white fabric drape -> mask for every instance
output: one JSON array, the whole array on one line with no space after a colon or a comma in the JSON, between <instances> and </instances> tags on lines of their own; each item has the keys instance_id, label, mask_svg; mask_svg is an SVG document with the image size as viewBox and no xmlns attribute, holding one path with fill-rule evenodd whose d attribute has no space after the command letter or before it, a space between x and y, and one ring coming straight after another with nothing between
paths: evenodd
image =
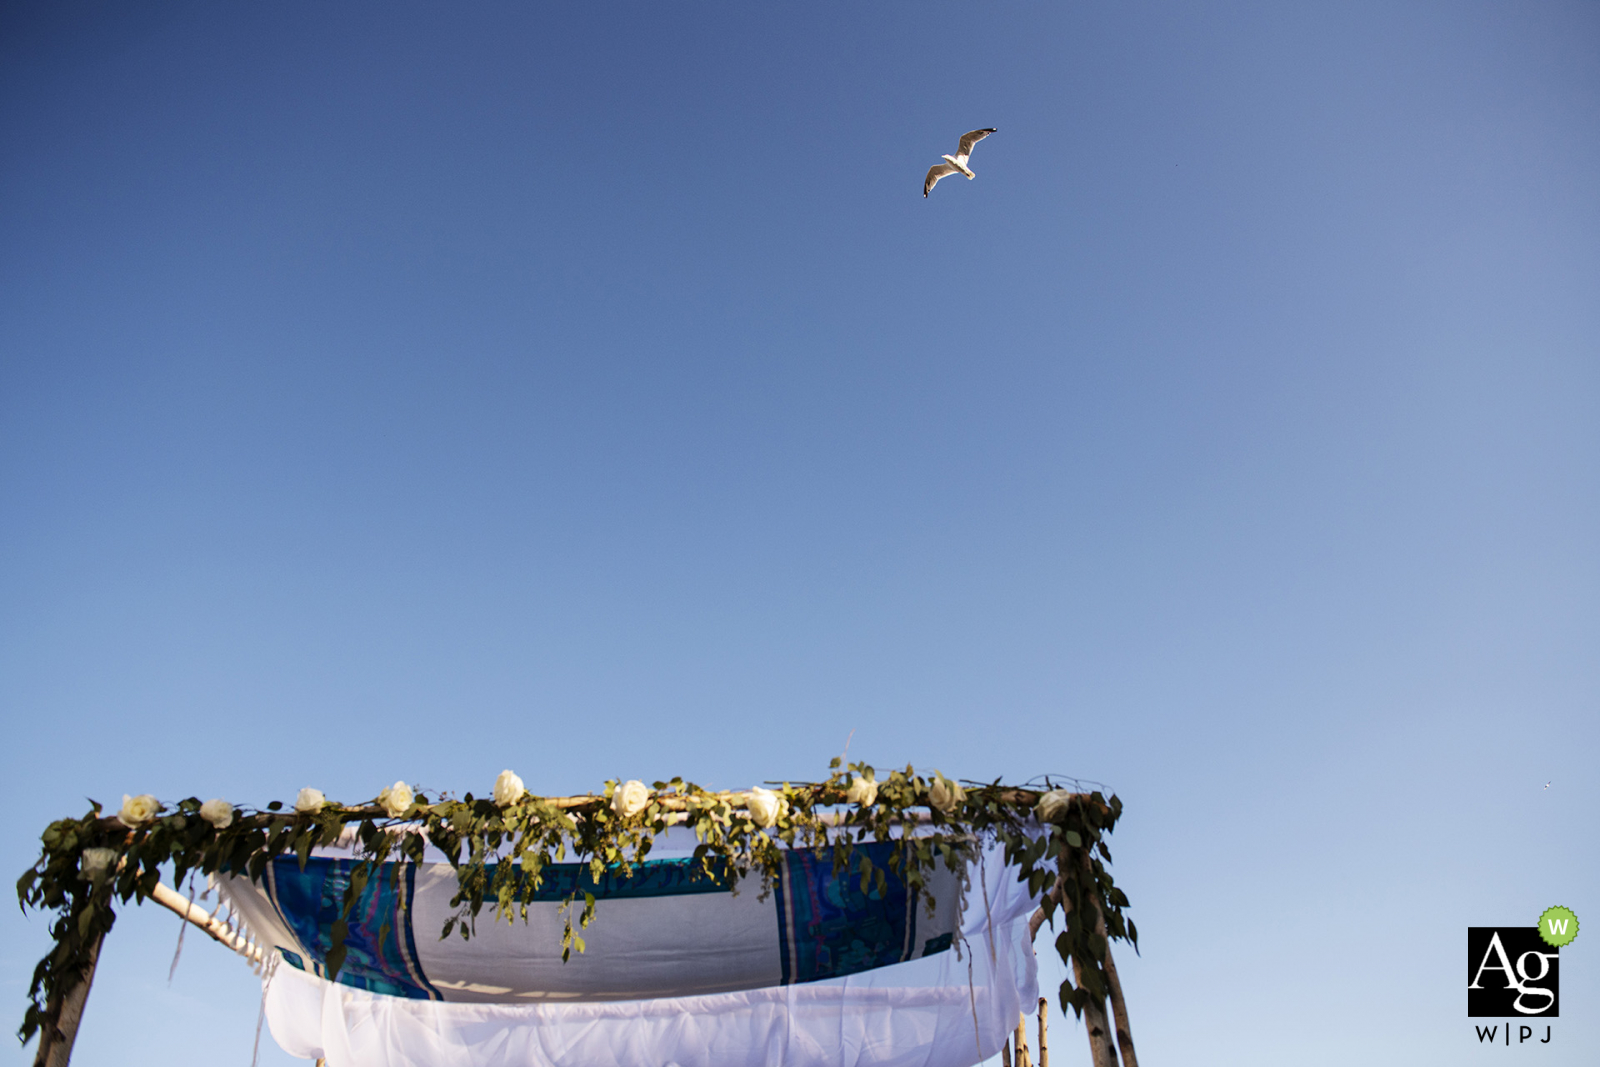
<instances>
[{"instance_id":1,"label":"white fabric drape","mask_svg":"<svg viewBox=\"0 0 1600 1067\"><path fill-rule=\"evenodd\" d=\"M959 952L947 951L841 978L700 996L602 1002L510 1004L415 1000L357 990L289 967L278 967L266 992L266 1014L273 1036L290 1055L325 1059L330 1067L874 1067L966 1067L997 1052L1023 1012L1033 1012L1037 1001L1036 963L1026 922L1036 903L992 849L971 870Z\"/></svg>"}]
</instances>

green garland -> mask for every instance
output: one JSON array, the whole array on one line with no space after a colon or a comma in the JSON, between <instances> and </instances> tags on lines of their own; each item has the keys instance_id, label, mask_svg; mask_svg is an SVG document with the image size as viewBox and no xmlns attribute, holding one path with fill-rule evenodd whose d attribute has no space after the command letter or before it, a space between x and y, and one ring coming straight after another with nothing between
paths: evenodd
<instances>
[{"instance_id":1,"label":"green garland","mask_svg":"<svg viewBox=\"0 0 1600 1067\"><path fill-rule=\"evenodd\" d=\"M1105 997L1108 938L1137 943L1137 928L1122 914L1129 902L1104 867L1111 857L1104 840L1122 813L1117 796L952 781L936 772L924 779L910 765L879 782L872 766L833 761L828 779L735 793L710 791L678 778L646 786L608 780L603 795L561 798L531 796L511 772L503 774L490 798L426 798L399 782L366 805L329 804L316 790L304 790L292 810L275 801L258 811L189 797L168 808L152 797L127 798L117 817L104 817L98 802L81 818L55 821L43 832L41 857L17 882L21 906L53 910L54 948L36 967L19 1036L24 1043L46 1026L54 1034L64 997L90 970L101 940L115 922L114 903L150 897L168 863L176 885L192 872L243 872L257 882L271 859L293 854L304 863L313 848L332 845L353 826L362 855L345 896L346 912L391 855L420 864L429 841L444 853L458 876L455 911L440 935L470 937L482 908L492 902L497 918L522 917L547 865L572 858L589 864L597 880L610 867L627 876L669 825L688 825L698 836L694 859L703 875L728 886L755 870L769 889L785 848L832 847L836 871L848 868L855 843L899 841L888 870L928 897L927 874L940 865L962 873L981 840L998 840L1033 894L1045 893L1046 918L1065 905L1066 920L1055 944L1070 973L1060 989L1061 1004L1078 1012ZM595 916L595 899L583 893L581 912L572 918L578 894L564 901L563 959L584 948L582 932ZM326 963L331 978L342 966L346 927L340 919ZM861 854L863 889L886 878ZM926 823L927 832L902 837L898 830L907 823ZM1053 855L1059 875L1044 864Z\"/></svg>"}]
</instances>

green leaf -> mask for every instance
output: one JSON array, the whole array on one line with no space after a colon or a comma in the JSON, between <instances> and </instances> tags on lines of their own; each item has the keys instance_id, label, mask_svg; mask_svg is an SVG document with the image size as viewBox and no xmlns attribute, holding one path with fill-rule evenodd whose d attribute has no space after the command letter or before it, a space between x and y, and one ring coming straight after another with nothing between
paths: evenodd
<instances>
[{"instance_id":1,"label":"green leaf","mask_svg":"<svg viewBox=\"0 0 1600 1067\"><path fill-rule=\"evenodd\" d=\"M325 963L328 981L336 980L347 954L347 949L342 941L333 945L328 951L325 958Z\"/></svg>"}]
</instances>

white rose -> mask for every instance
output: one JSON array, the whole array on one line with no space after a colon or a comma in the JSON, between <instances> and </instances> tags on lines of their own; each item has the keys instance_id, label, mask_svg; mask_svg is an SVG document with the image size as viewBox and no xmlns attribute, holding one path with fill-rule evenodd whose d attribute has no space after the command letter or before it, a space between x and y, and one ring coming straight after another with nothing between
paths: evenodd
<instances>
[{"instance_id":1,"label":"white rose","mask_svg":"<svg viewBox=\"0 0 1600 1067\"><path fill-rule=\"evenodd\" d=\"M320 811L326 803L325 795L318 789L307 787L300 790L295 801L294 807L297 812L314 814Z\"/></svg>"},{"instance_id":2,"label":"white rose","mask_svg":"<svg viewBox=\"0 0 1600 1067\"><path fill-rule=\"evenodd\" d=\"M959 785L934 772L938 775L929 786L928 797L930 805L944 814L948 814L955 810L965 799L964 790Z\"/></svg>"},{"instance_id":3,"label":"white rose","mask_svg":"<svg viewBox=\"0 0 1600 1067\"><path fill-rule=\"evenodd\" d=\"M614 812L619 818L628 819L642 811L648 805L650 797L648 789L640 780L630 780L617 786L614 791L611 804Z\"/></svg>"},{"instance_id":4,"label":"white rose","mask_svg":"<svg viewBox=\"0 0 1600 1067\"><path fill-rule=\"evenodd\" d=\"M852 781L847 791L846 798L848 802L864 807L872 806L875 802L878 786L874 779L857 776Z\"/></svg>"},{"instance_id":5,"label":"white rose","mask_svg":"<svg viewBox=\"0 0 1600 1067\"><path fill-rule=\"evenodd\" d=\"M94 882L104 877L118 856L115 850L102 847L92 847L83 850L80 857L80 876L83 880Z\"/></svg>"},{"instance_id":6,"label":"white rose","mask_svg":"<svg viewBox=\"0 0 1600 1067\"><path fill-rule=\"evenodd\" d=\"M202 818L216 829L221 830L227 828L234 820L235 810L233 806L225 800L217 798L209 800L201 805L199 812Z\"/></svg>"},{"instance_id":7,"label":"white rose","mask_svg":"<svg viewBox=\"0 0 1600 1067\"><path fill-rule=\"evenodd\" d=\"M523 780L509 769L505 769L496 778L493 789L493 801L497 806L506 807L519 801L524 793L525 789Z\"/></svg>"},{"instance_id":8,"label":"white rose","mask_svg":"<svg viewBox=\"0 0 1600 1067\"><path fill-rule=\"evenodd\" d=\"M786 805L786 799L772 791L759 787L755 787L747 793L745 798L747 810L755 823L762 828L769 828L776 823Z\"/></svg>"},{"instance_id":9,"label":"white rose","mask_svg":"<svg viewBox=\"0 0 1600 1067\"><path fill-rule=\"evenodd\" d=\"M412 805L414 799L413 790L403 781L397 781L378 795L378 803L390 817L398 817L404 814Z\"/></svg>"},{"instance_id":10,"label":"white rose","mask_svg":"<svg viewBox=\"0 0 1600 1067\"><path fill-rule=\"evenodd\" d=\"M122 806L117 815L118 820L130 828L136 828L150 821L160 811L162 806L156 797L145 793L134 798L125 794Z\"/></svg>"},{"instance_id":11,"label":"white rose","mask_svg":"<svg viewBox=\"0 0 1600 1067\"><path fill-rule=\"evenodd\" d=\"M1045 793L1039 799L1035 808L1036 817L1043 823L1053 823L1065 814L1072 794L1064 789L1056 789Z\"/></svg>"}]
</instances>

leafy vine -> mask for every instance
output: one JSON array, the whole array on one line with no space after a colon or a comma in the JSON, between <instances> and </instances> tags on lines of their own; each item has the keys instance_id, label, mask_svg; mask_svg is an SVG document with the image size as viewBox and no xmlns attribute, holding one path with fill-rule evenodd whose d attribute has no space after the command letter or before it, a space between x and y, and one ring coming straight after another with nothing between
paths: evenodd
<instances>
[{"instance_id":1,"label":"leafy vine","mask_svg":"<svg viewBox=\"0 0 1600 1067\"><path fill-rule=\"evenodd\" d=\"M569 858L586 863L597 881L609 870L627 878L669 826L686 826L697 835L694 862L699 875L730 887L750 872L760 873L765 893L778 873L784 848L832 848L835 871L848 869L854 857L865 890L886 877L855 844L896 841L887 869L932 904L927 877L940 865L961 873L981 842L998 841L1032 894L1043 896L1041 920L1067 914L1055 945L1071 976L1060 987L1061 1004L1081 1014L1089 1000L1105 997L1108 939L1137 943L1137 929L1123 914L1129 902L1105 868L1111 858L1105 840L1121 814L1121 801L1100 794L949 780L936 771L925 777L909 766L879 780L873 767L834 759L824 782L778 783L744 792L712 791L678 778L653 783L607 781L602 794L572 797L535 797L507 770L487 797L426 797L399 781L368 803L350 806L329 802L315 789L304 789L290 808L275 800L263 809L236 808L224 801L188 798L168 806L149 796L128 797L114 817L95 802L82 818L57 820L43 832L41 856L16 884L21 906L51 911L54 948L36 965L19 1037L24 1043L43 1030L55 1036L65 996L91 973L100 942L115 922L115 905L149 898L169 864L176 885L192 872L242 874L258 882L269 861L295 855L303 865L314 848L355 841L361 857L344 897L345 914L390 857L421 864L429 843L442 851L458 877L455 910L440 935L470 937L484 907L492 905L496 919L522 919L547 866ZM585 947L582 934L596 915L595 897L576 890L564 900L563 959ZM339 920L325 966L334 977L344 961L344 919Z\"/></svg>"}]
</instances>

